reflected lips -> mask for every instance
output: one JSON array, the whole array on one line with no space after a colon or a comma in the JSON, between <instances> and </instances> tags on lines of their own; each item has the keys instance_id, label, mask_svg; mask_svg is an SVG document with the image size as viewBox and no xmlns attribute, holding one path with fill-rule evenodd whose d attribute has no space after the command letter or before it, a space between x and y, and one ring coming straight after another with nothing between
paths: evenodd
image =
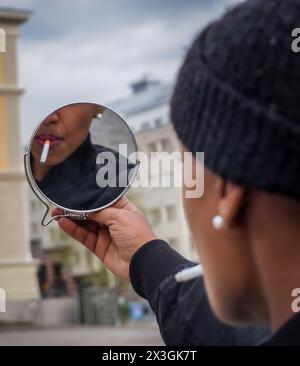
<instances>
[{"instance_id":1,"label":"reflected lips","mask_svg":"<svg viewBox=\"0 0 300 366\"><path fill-rule=\"evenodd\" d=\"M44 146L45 142L48 141L49 141L50 145L50 148L58 144L63 140L62 138L55 135L49 134L40 134L35 137L35 139L39 145Z\"/></svg>"},{"instance_id":2,"label":"reflected lips","mask_svg":"<svg viewBox=\"0 0 300 366\"><path fill-rule=\"evenodd\" d=\"M38 144L42 146L42 150L40 158L40 164L43 165L45 164L49 153L49 150L58 144L63 140L62 138L55 135L49 134L40 134L35 137L35 140Z\"/></svg>"}]
</instances>

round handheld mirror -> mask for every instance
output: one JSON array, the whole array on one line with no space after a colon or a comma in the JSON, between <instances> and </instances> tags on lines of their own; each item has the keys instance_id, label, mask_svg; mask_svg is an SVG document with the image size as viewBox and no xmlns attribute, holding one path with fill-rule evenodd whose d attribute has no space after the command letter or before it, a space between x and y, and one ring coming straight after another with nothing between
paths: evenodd
<instances>
[{"instance_id":1,"label":"round handheld mirror","mask_svg":"<svg viewBox=\"0 0 300 366\"><path fill-rule=\"evenodd\" d=\"M98 211L115 203L128 189L132 183L138 171L139 163L137 156L137 146L135 138L126 122L116 113L104 106L92 103L74 103L62 107L47 116L37 127L33 133L29 144L29 148L24 157L25 168L27 179L36 196L46 205L47 209L42 221L42 225L46 226L54 219L58 217L67 217L78 220L87 220L89 213ZM63 214L45 221L51 205L63 209Z\"/></svg>"}]
</instances>

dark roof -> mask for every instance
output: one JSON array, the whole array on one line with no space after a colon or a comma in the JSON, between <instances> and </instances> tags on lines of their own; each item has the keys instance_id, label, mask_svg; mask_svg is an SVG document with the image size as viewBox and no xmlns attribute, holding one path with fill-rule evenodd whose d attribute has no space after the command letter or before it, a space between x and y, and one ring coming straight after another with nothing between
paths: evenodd
<instances>
[{"instance_id":1,"label":"dark roof","mask_svg":"<svg viewBox=\"0 0 300 366\"><path fill-rule=\"evenodd\" d=\"M149 81L147 82L143 81L143 83L135 83L131 84L132 90L133 88L133 93L126 98L114 101L113 101L107 105L117 112L122 114L126 117L161 105L168 104L171 97L172 92L173 88L173 84L171 83L155 81Z\"/></svg>"},{"instance_id":2,"label":"dark roof","mask_svg":"<svg viewBox=\"0 0 300 366\"><path fill-rule=\"evenodd\" d=\"M32 11L21 9L12 8L6 7L0 7L0 25L1 23L8 24L20 24L26 21L32 13Z\"/></svg>"}]
</instances>

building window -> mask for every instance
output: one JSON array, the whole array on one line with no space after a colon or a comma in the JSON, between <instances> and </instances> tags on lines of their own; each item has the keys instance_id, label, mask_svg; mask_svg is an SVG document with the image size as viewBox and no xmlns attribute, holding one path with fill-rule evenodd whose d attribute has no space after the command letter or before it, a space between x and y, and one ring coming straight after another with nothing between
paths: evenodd
<instances>
[{"instance_id":1,"label":"building window","mask_svg":"<svg viewBox=\"0 0 300 366\"><path fill-rule=\"evenodd\" d=\"M145 130L150 128L150 123L148 122L143 122L141 126L142 130Z\"/></svg>"},{"instance_id":2,"label":"building window","mask_svg":"<svg viewBox=\"0 0 300 366\"><path fill-rule=\"evenodd\" d=\"M176 238L169 238L169 239L168 241L171 246L171 247L176 248L178 248L178 239Z\"/></svg>"},{"instance_id":3,"label":"building window","mask_svg":"<svg viewBox=\"0 0 300 366\"><path fill-rule=\"evenodd\" d=\"M160 208L151 208L149 211L148 216L150 221L153 226L155 226L161 222L161 213Z\"/></svg>"},{"instance_id":4,"label":"building window","mask_svg":"<svg viewBox=\"0 0 300 366\"><path fill-rule=\"evenodd\" d=\"M155 142L152 142L148 144L148 148L150 153L152 152L156 152L157 151L157 147Z\"/></svg>"},{"instance_id":5,"label":"building window","mask_svg":"<svg viewBox=\"0 0 300 366\"><path fill-rule=\"evenodd\" d=\"M161 142L162 151L168 152L171 153L172 151L172 145L170 140L168 139L162 139Z\"/></svg>"},{"instance_id":6,"label":"building window","mask_svg":"<svg viewBox=\"0 0 300 366\"><path fill-rule=\"evenodd\" d=\"M39 227L41 227L36 223L35 222L31 224L32 235L36 235L39 231Z\"/></svg>"},{"instance_id":7,"label":"building window","mask_svg":"<svg viewBox=\"0 0 300 366\"><path fill-rule=\"evenodd\" d=\"M40 239L32 239L30 242L31 249L31 253L33 258L38 258L42 257L42 243Z\"/></svg>"},{"instance_id":8,"label":"building window","mask_svg":"<svg viewBox=\"0 0 300 366\"><path fill-rule=\"evenodd\" d=\"M167 219L170 221L172 221L176 219L176 207L173 205L167 205L166 207Z\"/></svg>"},{"instance_id":9,"label":"building window","mask_svg":"<svg viewBox=\"0 0 300 366\"><path fill-rule=\"evenodd\" d=\"M30 203L31 211L34 212L37 210L38 206L38 202L34 200L33 199Z\"/></svg>"},{"instance_id":10,"label":"building window","mask_svg":"<svg viewBox=\"0 0 300 366\"><path fill-rule=\"evenodd\" d=\"M193 251L195 251L195 248L192 237L190 235L190 249Z\"/></svg>"},{"instance_id":11,"label":"building window","mask_svg":"<svg viewBox=\"0 0 300 366\"><path fill-rule=\"evenodd\" d=\"M163 119L161 118L156 118L154 122L156 127L160 127L163 123Z\"/></svg>"}]
</instances>

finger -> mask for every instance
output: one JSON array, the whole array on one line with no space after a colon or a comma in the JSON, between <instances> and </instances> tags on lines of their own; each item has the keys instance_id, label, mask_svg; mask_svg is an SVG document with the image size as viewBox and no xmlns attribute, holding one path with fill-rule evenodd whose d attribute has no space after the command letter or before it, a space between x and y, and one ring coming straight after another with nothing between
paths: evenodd
<instances>
[{"instance_id":1,"label":"finger","mask_svg":"<svg viewBox=\"0 0 300 366\"><path fill-rule=\"evenodd\" d=\"M84 221L80 221L81 226L85 227L89 230L95 233L98 233L99 229L99 223L96 222L92 220L82 220Z\"/></svg>"},{"instance_id":2,"label":"finger","mask_svg":"<svg viewBox=\"0 0 300 366\"><path fill-rule=\"evenodd\" d=\"M126 211L136 212L140 212L140 210L132 203L126 198L122 197L119 201L112 206L104 209L95 213L90 214L89 217L93 220L97 221L100 225L110 226L113 223L118 221L124 215L126 215Z\"/></svg>"},{"instance_id":3,"label":"finger","mask_svg":"<svg viewBox=\"0 0 300 366\"><path fill-rule=\"evenodd\" d=\"M77 224L90 230L95 231L99 228L99 224L93 220L89 218L87 219L76 219L68 217L65 218L69 218L67 219L71 220Z\"/></svg>"},{"instance_id":4,"label":"finger","mask_svg":"<svg viewBox=\"0 0 300 366\"><path fill-rule=\"evenodd\" d=\"M117 221L118 220L118 216L121 211L122 210L117 208L111 207L109 207L98 212L90 214L89 217L93 220L101 224L103 224L106 226L110 226L112 223Z\"/></svg>"},{"instance_id":5,"label":"finger","mask_svg":"<svg viewBox=\"0 0 300 366\"><path fill-rule=\"evenodd\" d=\"M136 212L140 210L128 199L124 196L122 196L115 204L110 207L122 209L127 209L125 210Z\"/></svg>"},{"instance_id":6,"label":"finger","mask_svg":"<svg viewBox=\"0 0 300 366\"><path fill-rule=\"evenodd\" d=\"M112 242L112 239L109 233L109 230L107 229L101 229L100 233L98 236L97 245L96 243L94 254L95 252L95 255L103 261L104 261L106 254Z\"/></svg>"},{"instance_id":7,"label":"finger","mask_svg":"<svg viewBox=\"0 0 300 366\"><path fill-rule=\"evenodd\" d=\"M66 218L61 218L57 221L61 229L70 236L77 241L81 243L91 251L94 253L98 235L84 227L81 226L71 220L70 220Z\"/></svg>"},{"instance_id":8,"label":"finger","mask_svg":"<svg viewBox=\"0 0 300 366\"><path fill-rule=\"evenodd\" d=\"M51 215L52 217L54 216L61 215L63 214L63 210L59 208L55 208L51 211Z\"/></svg>"},{"instance_id":9,"label":"finger","mask_svg":"<svg viewBox=\"0 0 300 366\"><path fill-rule=\"evenodd\" d=\"M72 221L76 223L78 225L82 227L87 229L87 230L91 231L96 234L98 233L100 226L101 225L97 222L93 220L73 220L72 218Z\"/></svg>"}]
</instances>

